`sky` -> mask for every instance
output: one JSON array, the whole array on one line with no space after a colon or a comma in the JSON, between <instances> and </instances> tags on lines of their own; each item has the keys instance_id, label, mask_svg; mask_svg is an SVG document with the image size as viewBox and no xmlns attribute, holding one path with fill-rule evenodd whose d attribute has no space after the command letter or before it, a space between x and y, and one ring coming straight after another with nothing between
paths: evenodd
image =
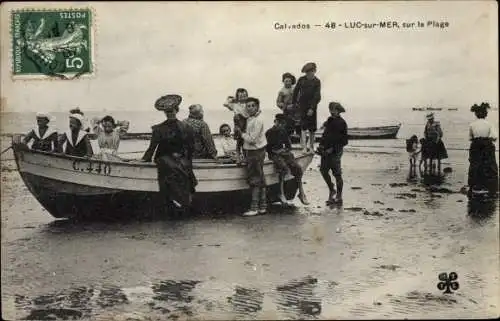
<instances>
[{"instance_id":1,"label":"sky","mask_svg":"<svg viewBox=\"0 0 500 321\"><path fill-rule=\"evenodd\" d=\"M467 107L476 102L487 101L498 107L498 26L497 3L493 1L420 1L406 2L384 1L375 2L267 2L171 3L141 2L112 3L108 2L1 3L1 111L66 111L76 106L84 110L152 110L155 99L167 93L177 93L183 96L183 106L199 102L206 110L223 108L221 103L239 87L246 87L250 94L261 99L262 108L275 108L276 95L281 86L281 74L289 71L298 77L305 62L314 61L318 66L318 77L322 83L322 104L337 100L350 108L371 110L379 108L408 108L424 105L451 107ZM19 8L43 8L91 7L94 11L93 39L95 73L89 78L74 80L12 80L11 73L10 9ZM448 28L355 29L315 27L330 22L377 22L386 20L400 22L448 22ZM283 24L311 24L310 30L275 30L276 22Z\"/></svg>"}]
</instances>

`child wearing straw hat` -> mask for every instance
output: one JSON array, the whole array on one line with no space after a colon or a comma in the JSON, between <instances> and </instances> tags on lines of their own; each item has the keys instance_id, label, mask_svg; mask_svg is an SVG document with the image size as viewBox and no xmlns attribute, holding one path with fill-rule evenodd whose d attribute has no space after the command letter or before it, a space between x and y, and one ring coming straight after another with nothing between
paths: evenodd
<instances>
[{"instance_id":1,"label":"child wearing straw hat","mask_svg":"<svg viewBox=\"0 0 500 321\"><path fill-rule=\"evenodd\" d=\"M49 114L41 112L36 113L37 127L33 128L24 138L22 143L27 144L33 139L33 143L31 147L34 150L38 150L48 152L52 152L57 150L58 138L57 131L49 126L51 118Z\"/></svg>"}]
</instances>

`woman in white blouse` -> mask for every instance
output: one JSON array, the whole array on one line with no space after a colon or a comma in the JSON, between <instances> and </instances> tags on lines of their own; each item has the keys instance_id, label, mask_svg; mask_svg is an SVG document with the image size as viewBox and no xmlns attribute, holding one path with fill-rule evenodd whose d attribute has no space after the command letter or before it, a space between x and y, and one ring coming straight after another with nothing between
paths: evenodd
<instances>
[{"instance_id":1,"label":"woman in white blouse","mask_svg":"<svg viewBox=\"0 0 500 321\"><path fill-rule=\"evenodd\" d=\"M469 161L470 163L468 175L469 197L472 196L473 191L482 191L487 190L490 194L495 194L498 190L498 168L495 156L495 147L494 143L498 137L496 130L492 124L485 119L488 114L488 110L490 107L488 103L481 103L481 105L474 104L470 109L478 119L470 124L469 133L469 137L471 141L469 152Z\"/></svg>"}]
</instances>

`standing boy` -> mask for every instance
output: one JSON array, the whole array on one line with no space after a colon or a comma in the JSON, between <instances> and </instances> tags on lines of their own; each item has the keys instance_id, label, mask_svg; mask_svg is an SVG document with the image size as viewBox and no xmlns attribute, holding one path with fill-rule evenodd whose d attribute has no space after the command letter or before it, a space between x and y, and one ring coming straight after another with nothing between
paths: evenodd
<instances>
[{"instance_id":1,"label":"standing boy","mask_svg":"<svg viewBox=\"0 0 500 321\"><path fill-rule=\"evenodd\" d=\"M242 133L243 144L243 148L246 154L248 182L250 186L252 194L251 206L249 210L242 215L249 216L266 213L267 207L266 184L263 169L265 154L266 140L263 121L259 116L261 112L260 109L260 101L256 98L251 97L246 100L246 109L249 116L247 120L246 131Z\"/></svg>"},{"instance_id":2,"label":"standing boy","mask_svg":"<svg viewBox=\"0 0 500 321\"><path fill-rule=\"evenodd\" d=\"M306 150L306 131L309 131L309 150L314 150L314 145L315 133L317 129L317 106L321 99L321 82L315 75L317 68L315 63L310 62L303 66L301 71L307 75L300 77L294 89L292 101L294 105L298 105L301 117L301 143L304 150Z\"/></svg>"},{"instance_id":3,"label":"standing boy","mask_svg":"<svg viewBox=\"0 0 500 321\"><path fill-rule=\"evenodd\" d=\"M326 204L331 204L335 203L341 205L343 201L342 197L343 183L341 168L341 159L343 152L343 147L348 144L347 126L346 122L339 114L346 111L341 104L337 102L330 102L329 109L331 115L323 125L325 128L321 140L319 148L319 152L321 155L321 160L320 171L329 189L329 196ZM337 185L337 193L335 199L335 189L329 173L331 169Z\"/></svg>"},{"instance_id":4,"label":"standing boy","mask_svg":"<svg viewBox=\"0 0 500 321\"><path fill-rule=\"evenodd\" d=\"M283 114L276 114L274 122L274 126L269 129L266 133L267 145L267 152L270 160L272 160L279 174L280 186L280 195L279 197L282 204L286 205L287 202L284 191L284 180L289 170L296 180L299 188L299 200L305 205L309 204L305 195L302 184L303 171L301 167L297 162L291 150L291 144L287 129L287 116Z\"/></svg>"}]
</instances>

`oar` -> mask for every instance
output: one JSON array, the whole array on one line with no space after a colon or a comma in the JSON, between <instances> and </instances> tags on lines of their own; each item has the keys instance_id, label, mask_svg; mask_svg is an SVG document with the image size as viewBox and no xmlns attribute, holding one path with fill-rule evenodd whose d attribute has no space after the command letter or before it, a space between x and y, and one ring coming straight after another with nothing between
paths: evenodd
<instances>
[{"instance_id":1,"label":"oar","mask_svg":"<svg viewBox=\"0 0 500 321\"><path fill-rule=\"evenodd\" d=\"M12 148L12 145L2 151L0 154L1 155L7 151Z\"/></svg>"}]
</instances>

